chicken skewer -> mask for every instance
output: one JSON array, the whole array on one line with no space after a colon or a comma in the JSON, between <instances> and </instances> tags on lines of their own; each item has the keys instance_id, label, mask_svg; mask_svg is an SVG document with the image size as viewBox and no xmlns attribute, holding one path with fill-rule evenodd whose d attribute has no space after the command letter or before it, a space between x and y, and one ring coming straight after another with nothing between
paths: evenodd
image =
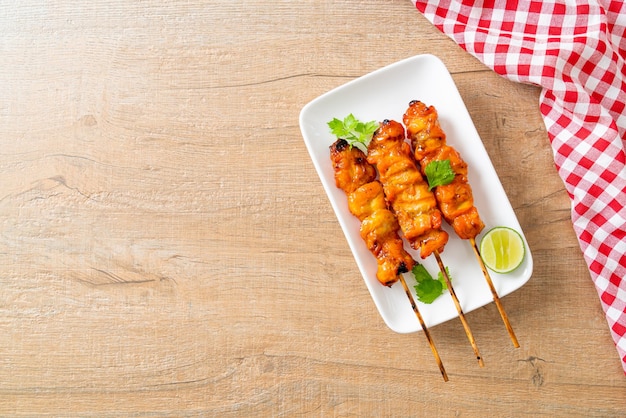
<instances>
[{"instance_id":1,"label":"chicken skewer","mask_svg":"<svg viewBox=\"0 0 626 418\"><path fill-rule=\"evenodd\" d=\"M330 153L335 175L336 186L344 191L348 197L348 206L351 213L361 221L360 233L368 248L376 258L378 265L376 276L380 283L389 287L400 280L429 344L444 380L448 382L448 377L431 335L402 275L413 267L415 263L413 259L404 249L402 239L398 236L399 226L394 214L388 209L388 205L383 193L382 184L376 180L376 169L367 162L365 154L360 150L349 145L345 140L340 139L330 146Z\"/></svg>"},{"instance_id":2,"label":"chicken skewer","mask_svg":"<svg viewBox=\"0 0 626 418\"><path fill-rule=\"evenodd\" d=\"M519 344L488 271L485 266L476 243L475 238L485 226L473 202L472 190L467 177L467 164L456 150L446 143L446 136L440 126L436 109L432 106L427 106L419 101L411 101L403 117L403 121L407 129L407 136L411 141L415 158L419 162L423 175L430 162L449 160L454 177L449 184L435 186L435 198L444 218L452 227L460 238L469 240L475 255L492 294L493 299L515 348L519 348Z\"/></svg>"},{"instance_id":3,"label":"chicken skewer","mask_svg":"<svg viewBox=\"0 0 626 418\"><path fill-rule=\"evenodd\" d=\"M425 258L433 253L445 281L469 341L473 349L480 367L484 365L483 361L464 313L455 292L446 269L440 256L449 237L447 233L441 229L442 216L434 196L420 173L411 151L409 144L405 142L405 132L403 126L396 121L384 120L374 134L368 146L368 161L377 168L385 195L398 219L402 232L412 248L420 251L420 257Z\"/></svg>"},{"instance_id":4,"label":"chicken skewer","mask_svg":"<svg viewBox=\"0 0 626 418\"><path fill-rule=\"evenodd\" d=\"M402 240L397 233L398 229L397 222L393 213L389 211L380 182L376 181L376 171L367 161L364 153L355 147L351 147L346 141L339 140L330 146L330 153L334 171L336 186L344 191L348 198L348 210L361 221L360 235L378 262L377 278L382 285L390 286L397 282L400 274L410 271L415 263L413 259L404 249Z\"/></svg>"}]
</instances>

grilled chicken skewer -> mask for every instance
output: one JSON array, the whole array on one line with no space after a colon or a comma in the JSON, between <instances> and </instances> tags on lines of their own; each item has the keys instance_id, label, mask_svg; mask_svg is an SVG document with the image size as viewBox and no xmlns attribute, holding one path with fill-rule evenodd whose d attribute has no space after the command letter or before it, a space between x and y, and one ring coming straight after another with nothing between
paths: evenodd
<instances>
[{"instance_id":1,"label":"grilled chicken skewer","mask_svg":"<svg viewBox=\"0 0 626 418\"><path fill-rule=\"evenodd\" d=\"M435 186L435 198L444 218L452 227L460 238L469 240L481 269L493 295L493 299L515 347L520 347L487 269L480 255L475 238L483 229L484 225L473 202L473 193L467 177L467 164L456 150L446 143L446 136L440 126L436 109L432 106L427 106L419 101L415 100L411 101L403 117L403 121L407 129L407 136L411 142L415 158L419 162L423 175L426 168L431 162L449 160L451 168L455 175L450 184Z\"/></svg>"},{"instance_id":2,"label":"grilled chicken skewer","mask_svg":"<svg viewBox=\"0 0 626 418\"><path fill-rule=\"evenodd\" d=\"M339 139L330 146L330 154L335 176L336 186L344 191L348 198L348 206L351 213L361 221L360 234L371 253L375 256L378 263L377 278L381 284L389 287L400 280L415 313L427 339L444 380L448 382L448 376L429 332L405 281L402 274L409 271L414 265L414 260L404 249L402 239L398 236L399 226L394 214L388 209L388 205L384 195L381 183L376 180L377 175L374 167L367 162L365 154L355 147L351 147L345 140Z\"/></svg>"},{"instance_id":3,"label":"grilled chicken skewer","mask_svg":"<svg viewBox=\"0 0 626 418\"><path fill-rule=\"evenodd\" d=\"M389 209L380 182L376 181L376 169L368 163L365 154L356 147L352 147L345 141L340 139L330 146L331 159L335 175L336 186L344 191L348 198L348 207L351 213L361 221L360 234L370 251L375 256L378 263L377 278L382 285L390 286L397 282L400 274L410 271L414 265L414 260L405 250L401 239L397 233L399 229L395 216Z\"/></svg>"},{"instance_id":4,"label":"grilled chicken skewer","mask_svg":"<svg viewBox=\"0 0 626 418\"><path fill-rule=\"evenodd\" d=\"M425 258L432 254L436 257L439 268L443 276L478 362L482 368L483 361L466 318L462 309L440 255L449 238L447 233L441 229L442 216L434 196L421 174L411 151L410 145L405 142L405 134L404 127L396 121L385 120L380 124L368 146L368 161L377 168L385 195L398 219L402 231L412 248L420 251L420 257Z\"/></svg>"}]
</instances>

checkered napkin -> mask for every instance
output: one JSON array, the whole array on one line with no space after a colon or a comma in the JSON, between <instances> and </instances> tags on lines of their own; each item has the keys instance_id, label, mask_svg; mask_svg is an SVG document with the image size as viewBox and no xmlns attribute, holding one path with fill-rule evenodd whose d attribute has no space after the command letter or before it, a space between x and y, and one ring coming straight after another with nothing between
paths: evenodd
<instances>
[{"instance_id":1,"label":"checkered napkin","mask_svg":"<svg viewBox=\"0 0 626 418\"><path fill-rule=\"evenodd\" d=\"M411 0L424 16L463 48L499 74L511 80L541 86L540 108L552 147L556 166L572 202L571 219L593 281L596 287L625 372L626 368L626 51L626 5L622 1L564 0L531 1Z\"/></svg>"}]
</instances>

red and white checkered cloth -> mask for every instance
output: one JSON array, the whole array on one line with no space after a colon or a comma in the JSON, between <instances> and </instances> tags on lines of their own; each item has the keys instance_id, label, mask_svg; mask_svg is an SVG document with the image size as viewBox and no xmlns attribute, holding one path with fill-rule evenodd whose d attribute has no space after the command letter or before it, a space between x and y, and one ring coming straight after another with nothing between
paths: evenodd
<instances>
[{"instance_id":1,"label":"red and white checkered cloth","mask_svg":"<svg viewBox=\"0 0 626 418\"><path fill-rule=\"evenodd\" d=\"M499 74L511 80L541 86L540 107L552 147L556 166L572 201L571 215L575 231L598 293L625 372L626 368L626 68L626 5L621 1L563 0L532 1L412 0L424 16L463 48Z\"/></svg>"}]
</instances>

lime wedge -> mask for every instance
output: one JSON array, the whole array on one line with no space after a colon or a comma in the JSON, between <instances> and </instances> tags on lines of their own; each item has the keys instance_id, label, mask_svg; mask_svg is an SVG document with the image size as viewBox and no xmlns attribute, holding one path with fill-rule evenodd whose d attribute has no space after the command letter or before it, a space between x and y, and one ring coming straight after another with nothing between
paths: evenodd
<instances>
[{"instance_id":1,"label":"lime wedge","mask_svg":"<svg viewBox=\"0 0 626 418\"><path fill-rule=\"evenodd\" d=\"M481 256L486 266L493 271L499 273L510 273L521 265L525 255L525 248L523 240L520 234L516 231L508 227L498 226L488 231L481 240L480 247Z\"/></svg>"}]
</instances>

